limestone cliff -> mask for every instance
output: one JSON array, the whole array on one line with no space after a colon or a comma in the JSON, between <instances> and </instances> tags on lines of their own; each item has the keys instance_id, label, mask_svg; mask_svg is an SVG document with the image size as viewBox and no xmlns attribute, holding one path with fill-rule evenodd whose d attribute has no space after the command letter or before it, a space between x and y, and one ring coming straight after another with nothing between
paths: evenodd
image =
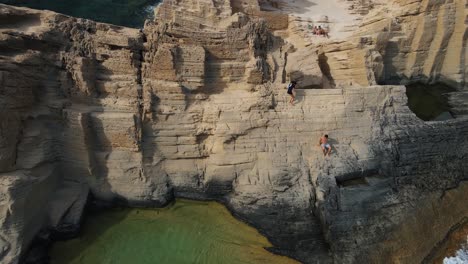
<instances>
[{"instance_id":1,"label":"limestone cliff","mask_svg":"<svg viewBox=\"0 0 468 264\"><path fill-rule=\"evenodd\" d=\"M457 88L457 93L452 94L451 99L457 107L456 113L463 115L467 113L466 105L468 81L467 68L468 9L464 0L446 1L401 1L397 0L388 2L374 1L352 1L350 8L361 10L362 15L359 22L354 25L352 35L346 39L341 39L317 45L318 51L325 56L335 83L348 86L353 85L363 86L375 84L406 84L415 82L432 83L442 82Z\"/></svg>"},{"instance_id":2,"label":"limestone cliff","mask_svg":"<svg viewBox=\"0 0 468 264\"><path fill-rule=\"evenodd\" d=\"M450 57L466 52L466 39L460 40L460 15L455 18L453 34L447 36L442 29L433 34L434 44L426 49L415 47L421 30L406 29L398 50L390 52L399 34L396 25L382 33L375 22L368 22L380 8L360 7L363 20L351 39L311 45L300 39L288 15L261 10L261 1L196 0L178 1L165 0L156 10L156 20L147 22L141 31L69 17L51 12L0 5L0 189L0 256L2 263L18 263L38 233L57 235L76 231L89 193L94 199L137 206L163 206L176 197L220 200L227 204L234 214L258 228L268 236L278 251L306 263L413 263L422 261L453 226L467 216L468 166L468 121L463 114L444 122L423 122L408 109L404 86L377 86L403 79L420 80L425 73L429 80L447 81L463 94L466 89L465 62L450 63ZM388 13L407 19L399 23L424 27L427 11L411 13ZM300 81L297 106L290 106L284 87L291 77ZM316 143L323 133L329 133L335 152L325 159ZM439 2L425 5L426 10L460 13L459 4ZM443 55L434 55L438 41L449 47ZM419 55L400 51L409 46L421 51ZM464 109L465 100L458 100L452 106ZM377 33L365 28L373 23Z\"/></svg>"}]
</instances>

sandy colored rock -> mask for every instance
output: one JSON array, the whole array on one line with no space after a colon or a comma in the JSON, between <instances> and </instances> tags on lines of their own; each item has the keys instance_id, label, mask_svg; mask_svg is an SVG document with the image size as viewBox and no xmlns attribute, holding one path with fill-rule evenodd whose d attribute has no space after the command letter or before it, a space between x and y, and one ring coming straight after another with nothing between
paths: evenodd
<instances>
[{"instance_id":1,"label":"sandy colored rock","mask_svg":"<svg viewBox=\"0 0 468 264\"><path fill-rule=\"evenodd\" d=\"M461 58L465 51L461 36L466 29L461 2L405 3L349 2L353 15L360 17L348 38L310 38L298 18L276 11L282 6L270 1L191 0L187 1L165 1L155 10L157 20L147 21L142 31L41 11L0 5L0 154L0 256L2 263L18 263L39 231L76 232L89 193L100 201L133 206L163 206L176 197L219 200L227 204L235 215L257 227L268 236L277 251L306 263L372 263L382 261L405 263L420 263L468 211L466 200L468 125L466 114L464 61L449 63L454 58ZM458 114L452 120L424 122L409 110L403 82L447 82L455 89L450 101ZM324 133L329 134L333 150L331 157L323 157L317 141ZM296 105L291 107L285 88L290 80L299 80Z\"/></svg>"}]
</instances>

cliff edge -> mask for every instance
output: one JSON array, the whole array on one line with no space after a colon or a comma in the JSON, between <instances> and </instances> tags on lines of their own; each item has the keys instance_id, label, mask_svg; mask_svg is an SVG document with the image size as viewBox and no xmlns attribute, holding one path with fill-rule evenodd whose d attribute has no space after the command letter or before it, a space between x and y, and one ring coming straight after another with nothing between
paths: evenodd
<instances>
[{"instance_id":1,"label":"cliff edge","mask_svg":"<svg viewBox=\"0 0 468 264\"><path fill-rule=\"evenodd\" d=\"M467 218L468 210L468 140L466 62L467 11L462 0L377 3L357 1L348 8L360 16L346 38L309 38L300 21L272 1L200 0L174 1L166 0L155 10L157 19L147 22L141 30L94 22L50 12L0 5L0 259L2 263L16 263L23 260L34 239L76 233L88 198L133 206L163 206L177 197L223 201L234 214L261 230L275 246L275 251L308 263L413 263L422 262L453 226ZM446 83L455 90L448 95L455 119L423 122L408 109L405 83ZM317 145L319 136L328 133L335 151L326 159ZM291 78L299 81L296 106L289 105L285 87Z\"/></svg>"}]
</instances>

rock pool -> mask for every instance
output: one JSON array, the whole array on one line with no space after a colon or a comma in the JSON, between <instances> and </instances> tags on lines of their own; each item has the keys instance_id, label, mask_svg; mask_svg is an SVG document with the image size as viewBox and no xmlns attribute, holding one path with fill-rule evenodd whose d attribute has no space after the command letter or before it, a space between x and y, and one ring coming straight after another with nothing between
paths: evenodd
<instances>
[{"instance_id":1,"label":"rock pool","mask_svg":"<svg viewBox=\"0 0 468 264\"><path fill-rule=\"evenodd\" d=\"M56 242L50 250L51 264L80 263L92 264L119 263L151 264L158 263L296 263L294 260L271 253L264 248L272 245L257 230L234 218L224 206L215 202L202 202L186 200L178 200L173 204L163 209L113 209L92 212L86 217L80 237L68 241Z\"/></svg>"}]
</instances>

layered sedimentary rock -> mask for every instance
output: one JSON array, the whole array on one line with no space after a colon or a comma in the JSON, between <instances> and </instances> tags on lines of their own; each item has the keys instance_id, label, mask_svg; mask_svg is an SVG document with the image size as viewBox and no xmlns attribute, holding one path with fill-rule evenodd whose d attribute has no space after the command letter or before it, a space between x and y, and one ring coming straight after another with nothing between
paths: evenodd
<instances>
[{"instance_id":1,"label":"layered sedimentary rock","mask_svg":"<svg viewBox=\"0 0 468 264\"><path fill-rule=\"evenodd\" d=\"M309 45L295 35L287 15L261 11L257 1L190 0L186 1L164 1L156 11L158 19L147 22L142 31L73 18L50 12L0 5L0 133L1 210L0 219L0 256L5 263L18 263L40 230L60 234L76 231L89 191L94 199L137 206L162 206L177 197L225 201L234 214L257 227L269 237L278 252L294 257L305 263L371 263L380 262L415 263L423 260L448 231L468 214L467 193L468 121L463 115L445 122L422 122L409 110L404 86L380 86L390 68L382 49L387 50L394 37L376 32L375 39L362 37L325 45ZM300 79L297 105L290 106L284 88L289 79ZM448 65L439 69L461 94L466 87L459 75L447 73L461 65ZM335 151L326 159L317 145L319 136L329 133ZM438 57L433 60L414 60L427 65L442 62ZM415 67L394 66L396 74ZM416 14L405 18L415 22ZM464 107L462 100L453 107ZM437 2L438 9L446 5Z\"/></svg>"},{"instance_id":2,"label":"layered sedimentary rock","mask_svg":"<svg viewBox=\"0 0 468 264\"><path fill-rule=\"evenodd\" d=\"M350 9L362 4L361 8L366 10L355 25L355 29L349 38L326 42L320 46L320 51L327 56L333 75L337 82L347 85L394 84L417 82L431 83L442 82L458 88L461 92L456 96L463 96L466 100L467 74L467 45L468 27L467 23L468 13L465 0L449 1L429 1L393 1L385 3L377 1L355 3L353 0ZM335 31L335 36L341 34Z\"/></svg>"}]
</instances>

